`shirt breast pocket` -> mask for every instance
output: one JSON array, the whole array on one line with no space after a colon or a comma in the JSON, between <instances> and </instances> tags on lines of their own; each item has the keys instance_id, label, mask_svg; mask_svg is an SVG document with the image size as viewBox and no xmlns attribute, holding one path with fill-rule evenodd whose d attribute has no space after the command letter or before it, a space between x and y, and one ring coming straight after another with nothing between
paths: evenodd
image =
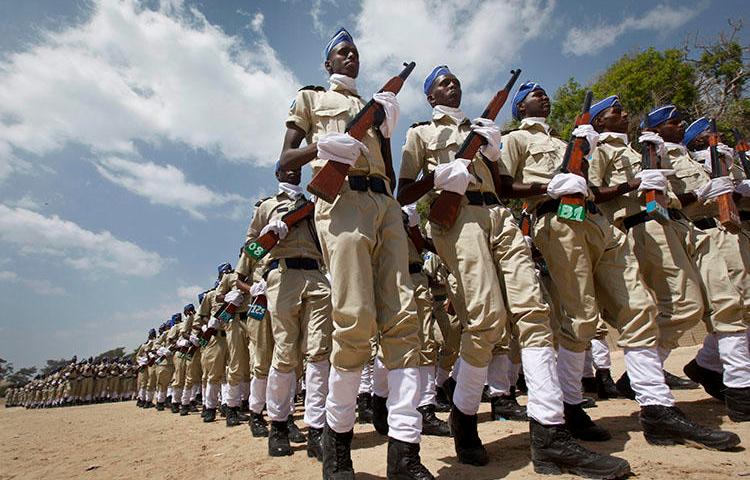
<instances>
[{"instance_id":1,"label":"shirt breast pocket","mask_svg":"<svg viewBox=\"0 0 750 480\"><path fill-rule=\"evenodd\" d=\"M432 164L433 170L435 165L449 162L453 160L458 148L457 140L451 136L450 137L446 136L445 138L439 138L431 140L425 144L426 155L430 164Z\"/></svg>"},{"instance_id":2,"label":"shirt breast pocket","mask_svg":"<svg viewBox=\"0 0 750 480\"><path fill-rule=\"evenodd\" d=\"M625 157L621 157L615 161L613 165L616 172L617 179L622 179L633 180L636 173L642 171L641 160L631 159Z\"/></svg>"},{"instance_id":3,"label":"shirt breast pocket","mask_svg":"<svg viewBox=\"0 0 750 480\"><path fill-rule=\"evenodd\" d=\"M533 144L528 147L529 155L526 162L525 169L531 172L541 174L546 177L550 172L554 172L556 168L556 162L557 152L554 146L546 144Z\"/></svg>"},{"instance_id":4,"label":"shirt breast pocket","mask_svg":"<svg viewBox=\"0 0 750 480\"><path fill-rule=\"evenodd\" d=\"M330 132L345 132L347 123L350 119L347 106L341 105L322 105L314 110L316 119L319 125L319 129L327 133Z\"/></svg>"}]
</instances>

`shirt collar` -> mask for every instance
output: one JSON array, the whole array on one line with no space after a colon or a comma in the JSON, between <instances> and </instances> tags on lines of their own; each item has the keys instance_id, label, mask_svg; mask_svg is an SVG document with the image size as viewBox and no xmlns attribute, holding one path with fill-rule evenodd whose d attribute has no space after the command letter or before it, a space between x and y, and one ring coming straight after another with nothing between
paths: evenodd
<instances>
[{"instance_id":1,"label":"shirt collar","mask_svg":"<svg viewBox=\"0 0 750 480\"><path fill-rule=\"evenodd\" d=\"M444 118L458 125L459 125L469 120L464 113L458 108L447 107L442 105L438 105L433 108L432 117L434 121L439 121Z\"/></svg>"},{"instance_id":2,"label":"shirt collar","mask_svg":"<svg viewBox=\"0 0 750 480\"><path fill-rule=\"evenodd\" d=\"M627 134L620 133L614 132L604 132L600 134L599 139L600 142L616 143L617 142L627 145L629 144L628 138Z\"/></svg>"},{"instance_id":3,"label":"shirt collar","mask_svg":"<svg viewBox=\"0 0 750 480\"><path fill-rule=\"evenodd\" d=\"M522 129L541 128L545 133L550 134L550 126L546 123L546 118L542 117L527 117L521 120L520 128Z\"/></svg>"}]
</instances>

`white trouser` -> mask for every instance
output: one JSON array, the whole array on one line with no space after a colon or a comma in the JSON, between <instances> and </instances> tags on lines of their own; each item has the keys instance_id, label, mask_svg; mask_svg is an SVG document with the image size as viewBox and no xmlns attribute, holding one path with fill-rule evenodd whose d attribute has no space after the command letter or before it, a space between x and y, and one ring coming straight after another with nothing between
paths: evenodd
<instances>
[{"instance_id":1,"label":"white trouser","mask_svg":"<svg viewBox=\"0 0 750 480\"><path fill-rule=\"evenodd\" d=\"M585 357L585 352L574 352L560 346L558 350L557 361L557 367L559 384L563 394L564 402L571 405L577 405L583 402L581 379L583 373ZM524 372L528 371L528 367L524 366Z\"/></svg>"},{"instance_id":2,"label":"white trouser","mask_svg":"<svg viewBox=\"0 0 750 480\"><path fill-rule=\"evenodd\" d=\"M651 405L674 406L674 399L671 392L664 379L662 364L655 346L648 348L625 348L623 353L631 387L635 391L636 400L640 406Z\"/></svg>"},{"instance_id":3,"label":"white trouser","mask_svg":"<svg viewBox=\"0 0 750 480\"><path fill-rule=\"evenodd\" d=\"M372 393L382 398L387 398L389 393L387 375L388 371L378 356L376 357L373 364L372 383Z\"/></svg>"},{"instance_id":4,"label":"white trouser","mask_svg":"<svg viewBox=\"0 0 750 480\"><path fill-rule=\"evenodd\" d=\"M453 375L457 383L453 397L454 404L464 415L476 415L481 402L481 396L487 377L487 367L476 367L464 361L460 356L454 367Z\"/></svg>"},{"instance_id":5,"label":"white trouser","mask_svg":"<svg viewBox=\"0 0 750 480\"><path fill-rule=\"evenodd\" d=\"M241 400L241 388L240 384L234 385L226 384L226 388L222 384L222 391L223 403L225 403L230 407L239 407Z\"/></svg>"},{"instance_id":6,"label":"white trouser","mask_svg":"<svg viewBox=\"0 0 750 480\"><path fill-rule=\"evenodd\" d=\"M446 370L439 367L437 368L436 383L437 387L442 387L442 386L446 380L450 377L450 372Z\"/></svg>"},{"instance_id":7,"label":"white trouser","mask_svg":"<svg viewBox=\"0 0 750 480\"><path fill-rule=\"evenodd\" d=\"M420 397L420 368L416 367L401 368L388 371L388 384L389 394L386 404L388 411L389 437L408 443L417 444L421 441L422 417L417 410Z\"/></svg>"},{"instance_id":8,"label":"white trouser","mask_svg":"<svg viewBox=\"0 0 750 480\"><path fill-rule=\"evenodd\" d=\"M368 362L363 368L361 378L358 394L372 394L373 371L374 367L372 362Z\"/></svg>"},{"instance_id":9,"label":"white trouser","mask_svg":"<svg viewBox=\"0 0 750 480\"><path fill-rule=\"evenodd\" d=\"M257 414L262 412L263 407L266 403L267 378L261 379L254 377L251 381L250 390L249 407L251 411Z\"/></svg>"},{"instance_id":10,"label":"white trouser","mask_svg":"<svg viewBox=\"0 0 750 480\"><path fill-rule=\"evenodd\" d=\"M550 347L528 347L521 350L523 368L528 390L527 415L543 425L559 425L564 423L563 393L560 387L554 349Z\"/></svg>"},{"instance_id":11,"label":"white trouser","mask_svg":"<svg viewBox=\"0 0 750 480\"><path fill-rule=\"evenodd\" d=\"M419 366L420 374L420 387L419 387L421 394L420 400L418 406L420 407L428 405L434 405L436 396L435 377L436 369L435 365Z\"/></svg>"},{"instance_id":12,"label":"white trouser","mask_svg":"<svg viewBox=\"0 0 750 480\"><path fill-rule=\"evenodd\" d=\"M210 384L210 383L206 385L205 397L204 398L204 403L207 409L215 409L218 404L218 399L221 387L221 384Z\"/></svg>"},{"instance_id":13,"label":"white trouser","mask_svg":"<svg viewBox=\"0 0 750 480\"><path fill-rule=\"evenodd\" d=\"M304 421L310 428L323 428L325 424L325 414L326 398L328 394L328 380L330 372L330 363L327 359L316 362L308 362L305 374L306 391L305 404Z\"/></svg>"},{"instance_id":14,"label":"white trouser","mask_svg":"<svg viewBox=\"0 0 750 480\"><path fill-rule=\"evenodd\" d=\"M509 356L505 354L502 354L493 356L487 370L487 380L489 388L489 393L491 397L496 397L510 394L510 388L511 362Z\"/></svg>"},{"instance_id":15,"label":"white trouser","mask_svg":"<svg viewBox=\"0 0 750 480\"><path fill-rule=\"evenodd\" d=\"M192 396L193 390L192 388L185 388L183 391L181 400L181 404L184 405L190 405L193 395Z\"/></svg>"},{"instance_id":16,"label":"white trouser","mask_svg":"<svg viewBox=\"0 0 750 480\"><path fill-rule=\"evenodd\" d=\"M741 388L750 387L750 355L748 351L748 339L747 334L741 332L739 333L729 333L717 334L719 354L723 368L723 381L726 386L732 388Z\"/></svg>"},{"instance_id":17,"label":"white trouser","mask_svg":"<svg viewBox=\"0 0 750 480\"><path fill-rule=\"evenodd\" d=\"M280 372L276 368L271 367L268 378L267 397L267 410L270 420L279 422L286 421L294 404L291 400L294 396L296 389L296 374L294 371L288 372Z\"/></svg>"},{"instance_id":18,"label":"white trouser","mask_svg":"<svg viewBox=\"0 0 750 480\"><path fill-rule=\"evenodd\" d=\"M591 353L594 365L596 369L611 369L611 359L609 346L606 341L594 338L591 342Z\"/></svg>"},{"instance_id":19,"label":"white trouser","mask_svg":"<svg viewBox=\"0 0 750 480\"><path fill-rule=\"evenodd\" d=\"M329 427L337 433L345 433L351 431L355 425L356 407L356 399L361 379L361 369L357 369L350 371L346 371L334 368L330 368L329 379L329 389L325 404L326 416L326 420Z\"/></svg>"},{"instance_id":20,"label":"white trouser","mask_svg":"<svg viewBox=\"0 0 750 480\"><path fill-rule=\"evenodd\" d=\"M249 399L250 391L250 382L246 382L242 381L244 382L240 382L240 389L241 401L246 401Z\"/></svg>"},{"instance_id":21,"label":"white trouser","mask_svg":"<svg viewBox=\"0 0 750 480\"><path fill-rule=\"evenodd\" d=\"M582 378L590 378L595 376L593 360L591 349L585 351L583 371Z\"/></svg>"},{"instance_id":22,"label":"white trouser","mask_svg":"<svg viewBox=\"0 0 750 480\"><path fill-rule=\"evenodd\" d=\"M175 388L172 392L172 403L180 403L182 398L183 393L183 389Z\"/></svg>"}]
</instances>

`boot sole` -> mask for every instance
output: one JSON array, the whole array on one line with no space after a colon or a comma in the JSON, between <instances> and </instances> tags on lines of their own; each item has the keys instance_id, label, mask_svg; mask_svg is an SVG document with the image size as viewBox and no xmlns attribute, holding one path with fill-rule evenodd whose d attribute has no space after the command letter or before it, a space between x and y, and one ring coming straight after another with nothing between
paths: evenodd
<instances>
[{"instance_id":1,"label":"boot sole","mask_svg":"<svg viewBox=\"0 0 750 480\"><path fill-rule=\"evenodd\" d=\"M294 453L290 450L289 451L277 452L273 452L269 450L269 456L274 457L281 457L286 456L290 456Z\"/></svg>"},{"instance_id":2,"label":"boot sole","mask_svg":"<svg viewBox=\"0 0 750 480\"><path fill-rule=\"evenodd\" d=\"M649 444L657 446L673 446L678 444L685 445L700 449L705 449L717 451L723 451L731 449L739 445L740 441L739 437L732 438L732 439L722 443L711 445L699 442L695 440L683 438L678 439L674 438L660 437L643 434Z\"/></svg>"},{"instance_id":3,"label":"boot sole","mask_svg":"<svg viewBox=\"0 0 750 480\"><path fill-rule=\"evenodd\" d=\"M533 463L535 473L546 475L559 475L564 473L568 473L586 478L602 480L612 480L626 477L632 473L628 464L626 463L618 468L603 472L601 471L576 467L560 466L552 462L535 460Z\"/></svg>"},{"instance_id":4,"label":"boot sole","mask_svg":"<svg viewBox=\"0 0 750 480\"><path fill-rule=\"evenodd\" d=\"M307 450L307 456L310 458L315 458L320 462L321 462L323 461L322 452L319 457L318 455L315 451L308 449Z\"/></svg>"}]
</instances>

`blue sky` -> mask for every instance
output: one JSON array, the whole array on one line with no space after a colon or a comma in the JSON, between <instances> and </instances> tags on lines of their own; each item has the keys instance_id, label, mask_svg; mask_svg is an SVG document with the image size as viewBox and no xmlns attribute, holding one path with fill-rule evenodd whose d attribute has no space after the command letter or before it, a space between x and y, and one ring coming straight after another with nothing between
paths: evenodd
<instances>
[{"instance_id":1,"label":"blue sky","mask_svg":"<svg viewBox=\"0 0 750 480\"><path fill-rule=\"evenodd\" d=\"M0 0L0 356L21 367L75 354L86 356L117 346L136 347L150 327L162 322L212 283L217 263L236 260L254 201L276 190L271 168L280 150L287 108L298 87L311 84L327 85L322 66L322 46L339 24L348 27L361 51L360 91L373 92L406 61L416 60L418 67L400 95L403 116L392 142L397 153L409 124L429 118L429 109L420 92L421 81L434 64L447 63L464 82L464 110L476 117L492 93L506 82L510 68L522 67L521 80L534 79L553 91L572 75L586 83L624 53L650 47L680 47L688 33L710 38L727 26L726 19L747 13L746 1L582 2L501 0L485 1L281 1L134 1ZM500 115L501 122L510 118L507 107ZM747 27L741 40L750 44Z\"/></svg>"}]
</instances>

